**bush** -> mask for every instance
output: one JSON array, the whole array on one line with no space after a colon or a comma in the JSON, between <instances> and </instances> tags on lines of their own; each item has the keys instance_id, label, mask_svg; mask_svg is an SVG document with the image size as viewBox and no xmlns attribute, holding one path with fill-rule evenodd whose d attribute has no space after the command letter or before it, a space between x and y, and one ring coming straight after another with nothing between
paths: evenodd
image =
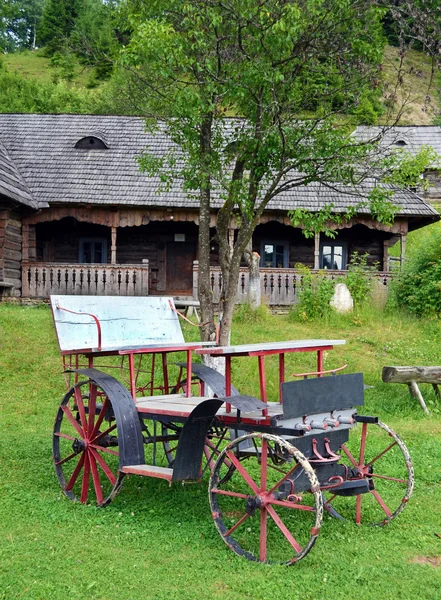
<instances>
[{"instance_id":1,"label":"bush","mask_svg":"<svg viewBox=\"0 0 441 600\"><path fill-rule=\"evenodd\" d=\"M395 301L398 305L403 306L412 313L418 316L437 317L441 316L441 230L440 226L435 226L428 235L423 238L424 242L417 248L398 279L392 284L392 291Z\"/></svg>"},{"instance_id":2,"label":"bush","mask_svg":"<svg viewBox=\"0 0 441 600\"><path fill-rule=\"evenodd\" d=\"M312 274L310 269L303 265L297 264L296 268L302 276L302 286L298 296L298 304L294 306L291 312L292 317L304 321L320 318L322 319L327 317L332 313L332 309L329 303L334 292L335 282L329 279L323 271L316 274Z\"/></svg>"},{"instance_id":3,"label":"bush","mask_svg":"<svg viewBox=\"0 0 441 600\"><path fill-rule=\"evenodd\" d=\"M251 308L251 306L247 303L236 305L234 316L234 320L243 323L248 323L250 324L259 323L268 319L270 312L267 306L263 304L256 309Z\"/></svg>"},{"instance_id":4,"label":"bush","mask_svg":"<svg viewBox=\"0 0 441 600\"><path fill-rule=\"evenodd\" d=\"M376 269L376 265L371 266L367 266L368 254L360 255L356 252L354 252L351 257L348 267L347 275L344 277L343 281L347 286L352 296L355 306L361 305L369 299L372 288L372 276Z\"/></svg>"}]
</instances>

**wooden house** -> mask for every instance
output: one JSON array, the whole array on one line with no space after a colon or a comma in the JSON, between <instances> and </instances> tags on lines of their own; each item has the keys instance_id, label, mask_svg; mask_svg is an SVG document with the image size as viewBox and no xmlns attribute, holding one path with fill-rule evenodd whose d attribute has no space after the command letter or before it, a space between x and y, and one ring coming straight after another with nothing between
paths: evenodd
<instances>
[{"instance_id":1,"label":"wooden house","mask_svg":"<svg viewBox=\"0 0 441 600\"><path fill-rule=\"evenodd\" d=\"M0 287L4 295L29 298L46 298L52 293L137 295L154 294L193 297L197 294L198 252L198 199L187 195L178 180L166 191L158 193L159 180L141 173L136 158L146 149L160 157L169 147L171 142L164 133L146 134L143 120L135 117L77 115L0 114ZM253 235L253 248L261 257L261 277L263 293L271 304L286 304L293 301L298 281L295 264L302 263L314 269L326 268L333 277L346 269L351 253L369 253L369 262L379 264L379 279L386 284L390 277L388 247L401 239L403 256L407 232L439 220L438 213L427 202L412 191L395 191L393 201L399 207L394 224L389 226L376 222L365 208L339 229L335 240L320 236L308 240L290 222L286 211L299 207L316 210L332 202L337 213L360 201L347 188L311 184L277 196L269 205ZM216 244L211 247L213 293L216 297L220 279ZM239 284L239 294L244 298L247 290L247 271L244 267ZM220 199L214 196L211 222L214 226ZM377 185L372 179L366 185Z\"/></svg>"}]
</instances>

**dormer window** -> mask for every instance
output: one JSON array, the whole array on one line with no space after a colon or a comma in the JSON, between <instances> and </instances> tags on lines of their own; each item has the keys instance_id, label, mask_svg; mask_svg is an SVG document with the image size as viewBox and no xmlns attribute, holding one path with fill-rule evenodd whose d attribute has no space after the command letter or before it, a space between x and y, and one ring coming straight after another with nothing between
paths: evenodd
<instances>
[{"instance_id":1,"label":"dormer window","mask_svg":"<svg viewBox=\"0 0 441 600\"><path fill-rule=\"evenodd\" d=\"M407 142L403 139L399 139L395 141L393 145L400 147L403 147L407 145Z\"/></svg>"},{"instance_id":2,"label":"dormer window","mask_svg":"<svg viewBox=\"0 0 441 600\"><path fill-rule=\"evenodd\" d=\"M100 137L94 136L96 135L92 135L80 139L75 145L75 148L88 149L108 149L108 146L104 140Z\"/></svg>"}]
</instances>

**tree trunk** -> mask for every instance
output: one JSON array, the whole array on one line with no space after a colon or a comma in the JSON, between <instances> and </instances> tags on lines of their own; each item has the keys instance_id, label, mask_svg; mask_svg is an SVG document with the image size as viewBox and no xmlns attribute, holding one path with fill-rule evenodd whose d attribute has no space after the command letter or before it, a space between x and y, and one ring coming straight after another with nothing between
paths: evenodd
<instances>
[{"instance_id":1,"label":"tree trunk","mask_svg":"<svg viewBox=\"0 0 441 600\"><path fill-rule=\"evenodd\" d=\"M382 372L382 381L388 383L408 383L412 382L437 384L441 383L441 367L433 366L426 367L422 366L384 366Z\"/></svg>"},{"instance_id":2,"label":"tree trunk","mask_svg":"<svg viewBox=\"0 0 441 600\"><path fill-rule=\"evenodd\" d=\"M252 251L252 239L250 239L245 252L244 255L249 271L249 279L248 302L251 308L255 310L261 305L261 295L260 272L259 264L260 260L260 256L256 253Z\"/></svg>"},{"instance_id":3,"label":"tree trunk","mask_svg":"<svg viewBox=\"0 0 441 600\"><path fill-rule=\"evenodd\" d=\"M227 265L221 265L222 279L222 286L219 310L219 323L220 327L219 340L220 345L230 345L231 329L234 310L236 304L237 288L240 270L240 257L236 251Z\"/></svg>"},{"instance_id":4,"label":"tree trunk","mask_svg":"<svg viewBox=\"0 0 441 600\"><path fill-rule=\"evenodd\" d=\"M199 235L198 233L199 261L198 294L201 310L201 339L204 341L216 341L216 329L214 321L214 309L212 299L212 292L210 284L210 212L211 186L208 163L210 159L211 143L211 136L212 116L208 115L201 126L200 137L200 145L203 181L200 192Z\"/></svg>"}]
</instances>

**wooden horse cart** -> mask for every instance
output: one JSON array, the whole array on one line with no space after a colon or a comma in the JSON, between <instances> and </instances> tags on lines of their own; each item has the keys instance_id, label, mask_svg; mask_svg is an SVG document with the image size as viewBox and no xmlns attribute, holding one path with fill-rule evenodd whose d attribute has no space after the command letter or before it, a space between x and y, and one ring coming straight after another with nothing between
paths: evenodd
<instances>
[{"instance_id":1,"label":"wooden horse cart","mask_svg":"<svg viewBox=\"0 0 441 600\"><path fill-rule=\"evenodd\" d=\"M60 486L69 499L105 506L113 500L128 474L161 478L171 483L209 479L208 490L212 517L222 539L236 553L254 561L293 564L308 554L320 532L324 510L334 517L385 526L402 511L412 493L414 477L410 455L400 437L376 417L359 415L355 407L364 405L364 387L362 373L324 376L323 355L344 340L301 340L222 347L209 343L185 342L172 299L156 297L136 298L70 296L52 296L50 301L69 388L58 409L53 432L53 459ZM260 398L242 394L232 385L231 362L245 357L258 359ZM298 375L298 380L286 381L286 355L299 352L314 352L317 356L317 372ZM269 402L265 360L269 355L278 357L279 397ZM225 376L193 360L195 354L208 354L225 357ZM176 352L183 352L187 360L172 366Z\"/></svg>"}]
</instances>

